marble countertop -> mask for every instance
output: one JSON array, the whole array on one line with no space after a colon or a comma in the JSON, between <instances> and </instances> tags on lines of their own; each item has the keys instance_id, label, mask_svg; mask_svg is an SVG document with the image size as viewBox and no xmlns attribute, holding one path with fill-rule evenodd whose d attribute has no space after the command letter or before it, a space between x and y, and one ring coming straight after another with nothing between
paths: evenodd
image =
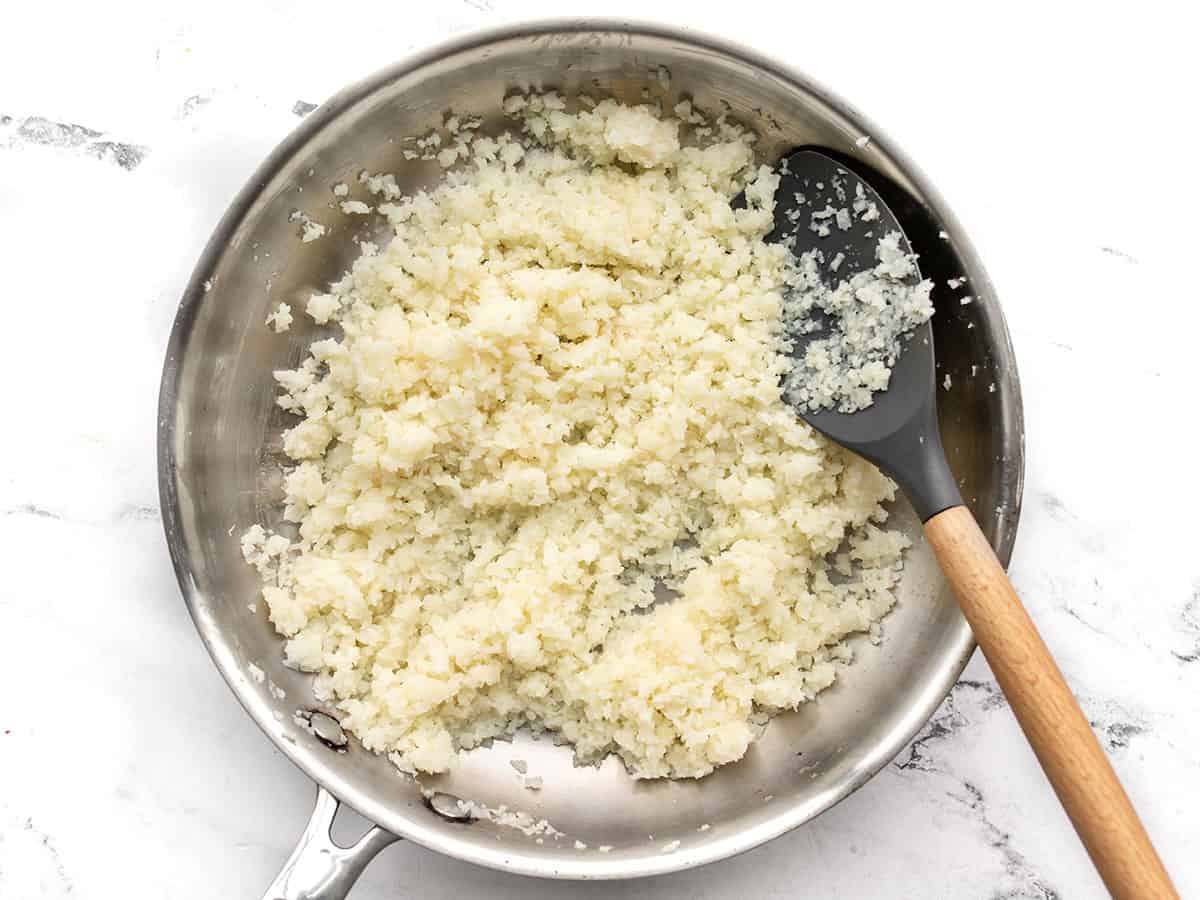
<instances>
[{"instance_id":1,"label":"marble countertop","mask_svg":"<svg viewBox=\"0 0 1200 900\"><path fill-rule=\"evenodd\" d=\"M213 0L199 4L120 0L96 5L49 0L4 11L0 76L0 258L3 262L6 436L0 458L0 898L258 898L309 815L313 788L242 713L205 654L179 597L159 525L153 438L161 357L182 285L217 218L250 171L307 111L342 85L414 49L465 29L537 15L586 12L583 3L481 0L410 5L370 0L339 5L336 29L321 4ZM791 5L782 17L767 4L644 1L606 3L605 11L683 23L740 40L807 70L880 122L935 180L974 237L1009 318L1026 398L1028 479L1011 575L1100 735L1184 896L1200 896L1200 570L1195 547L1195 335L1200 329L1194 243L1197 61L1181 3L1091 5L1082 24L1065 4L856 4L850 38L841 4ZM1061 900L1104 896L1102 887L979 656L926 729L878 778L814 822L749 854L697 871L621 885L543 883L470 867L403 842L383 852L351 895L355 898L601 898L864 897ZM1135 409L1154 431L1133 430L1121 418Z\"/></svg>"}]
</instances>

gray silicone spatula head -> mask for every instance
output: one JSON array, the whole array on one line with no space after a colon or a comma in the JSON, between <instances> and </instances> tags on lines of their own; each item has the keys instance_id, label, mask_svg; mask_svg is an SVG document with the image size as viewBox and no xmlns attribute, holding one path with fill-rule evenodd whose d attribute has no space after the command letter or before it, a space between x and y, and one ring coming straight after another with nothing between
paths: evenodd
<instances>
[{"instance_id":1,"label":"gray silicone spatula head","mask_svg":"<svg viewBox=\"0 0 1200 900\"><path fill-rule=\"evenodd\" d=\"M947 465L937 426L935 361L932 330L928 322L906 335L886 389L875 393L870 407L849 414L830 409L816 412L796 410L813 427L840 444L872 461L899 483L923 521L945 509L962 503L954 478ZM845 278L876 265L876 250L883 235L898 232L902 251L912 254L912 248L899 221L872 185L845 164L814 150L797 150L785 158L777 169L781 179L776 195L774 239L791 238L793 251L797 256L819 249L827 262L841 257L835 271L827 265L823 276L831 280ZM808 343L821 332L794 337L793 357L801 357ZM840 209L852 213L839 218L828 211Z\"/></svg>"}]
</instances>

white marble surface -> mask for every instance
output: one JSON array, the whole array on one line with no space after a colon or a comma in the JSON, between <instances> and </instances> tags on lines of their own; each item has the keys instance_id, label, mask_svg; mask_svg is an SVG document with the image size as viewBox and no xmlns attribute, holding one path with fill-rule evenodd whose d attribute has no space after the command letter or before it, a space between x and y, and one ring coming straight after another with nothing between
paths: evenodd
<instances>
[{"instance_id":1,"label":"white marble surface","mask_svg":"<svg viewBox=\"0 0 1200 900\"><path fill-rule=\"evenodd\" d=\"M163 349L180 290L205 238L236 188L311 102L408 51L464 29L534 15L588 12L583 4L503 0L331 4L218 0L89 4L44 0L0 12L0 275L3 293L4 439L0 453L0 898L256 898L289 850L310 808L312 788L241 712L197 641L174 583L158 521L153 445L155 398ZM797 4L671 2L607 2L603 11L680 22L745 41L807 69L877 119L936 180L974 237L1008 313L1025 389L1029 478L1012 575L1108 748L1185 896L1200 896L1200 570L1195 547L1195 338L1200 322L1194 262L1197 59L1185 4ZM748 855L703 870L636 883L572 886L510 877L456 863L403 843L383 852L353 894L354 898L559 897L1088 898L1104 893L983 664L978 658L918 741L867 786L812 824ZM1130 411L1160 418L1149 431L1122 424Z\"/></svg>"}]
</instances>

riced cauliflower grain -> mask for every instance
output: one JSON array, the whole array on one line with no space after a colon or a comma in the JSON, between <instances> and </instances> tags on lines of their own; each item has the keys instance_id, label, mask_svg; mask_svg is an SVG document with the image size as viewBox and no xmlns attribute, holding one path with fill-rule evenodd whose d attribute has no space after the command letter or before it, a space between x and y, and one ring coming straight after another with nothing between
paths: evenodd
<instances>
[{"instance_id":1,"label":"riced cauliflower grain","mask_svg":"<svg viewBox=\"0 0 1200 900\"><path fill-rule=\"evenodd\" d=\"M298 369L276 372L283 408L299 416L283 443L294 464L285 477L286 517L299 527L294 542L254 526L243 537L243 552L262 574L271 623L285 636L288 663L315 673L315 692L341 710L341 725L406 771L445 772L457 753L527 725L560 733L582 762L617 753L635 777L698 777L743 755L756 733L755 717L798 706L831 684L850 653L842 638L870 630L892 605L906 538L882 527L895 486L871 465L825 440L800 420L781 398L783 295L794 278L790 251L763 239L772 228L776 174L754 162L753 136L723 119L708 120L688 108L676 118L606 100L571 111L560 97L544 94L505 101L521 132L469 138L464 161L430 191L403 197L391 176L361 176L396 232L386 245L366 248L343 279L306 304L314 321L340 325L341 336L315 341ZM655 603L660 584L677 594L671 602ZM730 203L744 189L745 208Z\"/></svg>"},{"instance_id":2,"label":"riced cauliflower grain","mask_svg":"<svg viewBox=\"0 0 1200 900\"><path fill-rule=\"evenodd\" d=\"M536 819L529 813L522 810L514 810L503 804L494 808L478 802L467 800L457 800L457 806L464 818L490 821L500 826L516 830L528 837L541 836L548 836L558 839L564 837L564 833L557 829L546 819ZM538 837L537 843L543 843L542 837Z\"/></svg>"},{"instance_id":3,"label":"riced cauliflower grain","mask_svg":"<svg viewBox=\"0 0 1200 900\"><path fill-rule=\"evenodd\" d=\"M266 320L266 324L271 327L277 333L282 333L287 331L290 327L293 321L293 317L290 305L286 303L281 302Z\"/></svg>"},{"instance_id":4,"label":"riced cauliflower grain","mask_svg":"<svg viewBox=\"0 0 1200 900\"><path fill-rule=\"evenodd\" d=\"M324 225L312 219L306 214L298 210L294 210L289 216L289 221L299 222L301 226L301 236L302 242L307 243L318 239L324 236L327 230Z\"/></svg>"}]
</instances>

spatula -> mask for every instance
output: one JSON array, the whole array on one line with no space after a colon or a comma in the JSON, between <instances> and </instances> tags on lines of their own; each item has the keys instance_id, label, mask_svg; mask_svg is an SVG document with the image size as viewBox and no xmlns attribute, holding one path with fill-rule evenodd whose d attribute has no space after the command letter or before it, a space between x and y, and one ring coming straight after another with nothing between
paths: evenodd
<instances>
[{"instance_id":1,"label":"spatula","mask_svg":"<svg viewBox=\"0 0 1200 900\"><path fill-rule=\"evenodd\" d=\"M872 461L901 486L924 524L925 534L976 638L1046 774L1112 896L1121 900L1168 900L1179 896L1088 722L980 528L962 500L943 451L937 423L934 343L929 323L908 334L885 390L875 393L872 405L855 413L797 411L812 426L836 442ZM776 193L776 239L794 234L792 248L797 255L816 249L828 260L841 256L835 277L846 277L875 264L875 250L882 235L898 231L904 252L913 252L901 224L871 184L843 163L815 150L803 149L791 153L778 169L782 179ZM879 215L851 216L849 228L839 227L827 218L810 222L813 211L846 205L857 196L874 205ZM799 337L793 354L801 354L809 338Z\"/></svg>"}]
</instances>

